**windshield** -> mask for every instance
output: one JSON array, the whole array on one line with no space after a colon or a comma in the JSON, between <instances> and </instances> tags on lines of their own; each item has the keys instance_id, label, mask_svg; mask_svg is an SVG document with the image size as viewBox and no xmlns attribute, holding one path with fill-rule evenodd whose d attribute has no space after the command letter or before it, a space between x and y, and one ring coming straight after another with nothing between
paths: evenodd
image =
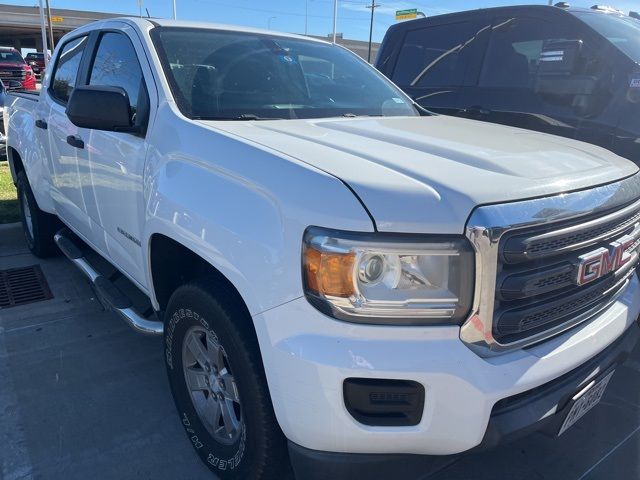
<instances>
[{"instance_id":1,"label":"windshield","mask_svg":"<svg viewBox=\"0 0 640 480\"><path fill-rule=\"evenodd\" d=\"M320 118L342 116L417 116L417 111L399 90L369 66L341 47L323 43L269 35L204 29L159 28L154 30L154 40L176 101L183 114L190 118L213 119L265 119Z\"/></svg>"},{"instance_id":2,"label":"windshield","mask_svg":"<svg viewBox=\"0 0 640 480\"><path fill-rule=\"evenodd\" d=\"M630 17L599 13L595 12L572 12L580 19L603 36L634 61L640 64L640 21Z\"/></svg>"},{"instance_id":3,"label":"windshield","mask_svg":"<svg viewBox=\"0 0 640 480\"><path fill-rule=\"evenodd\" d=\"M14 51L0 51L0 63L13 63L17 64L24 63L24 61L20 54Z\"/></svg>"}]
</instances>

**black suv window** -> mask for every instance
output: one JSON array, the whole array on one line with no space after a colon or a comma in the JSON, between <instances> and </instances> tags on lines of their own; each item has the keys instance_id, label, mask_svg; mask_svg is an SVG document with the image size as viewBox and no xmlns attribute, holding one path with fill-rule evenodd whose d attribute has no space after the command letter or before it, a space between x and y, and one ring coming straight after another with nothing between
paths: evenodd
<instances>
[{"instance_id":1,"label":"black suv window","mask_svg":"<svg viewBox=\"0 0 640 480\"><path fill-rule=\"evenodd\" d=\"M127 93L130 101L132 115L134 119L139 108L139 101L146 100L146 92L144 84L142 71L134 48L129 38L123 34L110 32L102 34L91 70L89 85L96 85L122 87Z\"/></svg>"},{"instance_id":2,"label":"black suv window","mask_svg":"<svg viewBox=\"0 0 640 480\"><path fill-rule=\"evenodd\" d=\"M426 87L461 86L464 81L467 62L462 58L466 50L470 48L479 33L476 23L462 22L419 29L407 32L393 75L393 81L400 86L405 87L409 86Z\"/></svg>"},{"instance_id":3,"label":"black suv window","mask_svg":"<svg viewBox=\"0 0 640 480\"><path fill-rule=\"evenodd\" d=\"M579 40L580 35L576 32L571 32L569 26L550 21L532 18L512 18L499 21L494 27L491 39L484 63L480 79L480 86L487 88L516 88L533 89L545 46L557 42ZM582 53L587 54L586 47Z\"/></svg>"},{"instance_id":4,"label":"black suv window","mask_svg":"<svg viewBox=\"0 0 640 480\"><path fill-rule=\"evenodd\" d=\"M78 71L83 52L87 42L87 37L83 36L70 41L63 46L56 63L55 70L51 84L51 92L52 96L62 102L66 103L70 96L76 83Z\"/></svg>"}]
</instances>

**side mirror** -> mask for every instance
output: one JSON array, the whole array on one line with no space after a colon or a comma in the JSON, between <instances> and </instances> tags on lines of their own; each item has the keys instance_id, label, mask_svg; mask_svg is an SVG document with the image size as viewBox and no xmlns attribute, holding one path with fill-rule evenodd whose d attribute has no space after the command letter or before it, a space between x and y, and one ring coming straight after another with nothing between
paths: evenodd
<instances>
[{"instance_id":1,"label":"side mirror","mask_svg":"<svg viewBox=\"0 0 640 480\"><path fill-rule=\"evenodd\" d=\"M74 89L66 107L66 113L71 122L78 127L98 130L137 133L139 129L133 125L129 97L125 90L121 87L101 86L79 86Z\"/></svg>"}]
</instances>

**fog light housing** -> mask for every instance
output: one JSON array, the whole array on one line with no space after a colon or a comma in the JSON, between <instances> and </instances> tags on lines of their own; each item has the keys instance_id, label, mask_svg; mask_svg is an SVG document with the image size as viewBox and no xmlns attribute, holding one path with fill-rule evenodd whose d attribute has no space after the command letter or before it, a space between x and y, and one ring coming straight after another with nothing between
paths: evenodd
<instances>
[{"instance_id":1,"label":"fog light housing","mask_svg":"<svg viewBox=\"0 0 640 480\"><path fill-rule=\"evenodd\" d=\"M354 419L360 423L369 426L381 426L385 427L398 426L414 426L420 423L424 411L425 391L424 387L417 382L406 380L350 378L344 381L343 390L345 406Z\"/></svg>"}]
</instances>

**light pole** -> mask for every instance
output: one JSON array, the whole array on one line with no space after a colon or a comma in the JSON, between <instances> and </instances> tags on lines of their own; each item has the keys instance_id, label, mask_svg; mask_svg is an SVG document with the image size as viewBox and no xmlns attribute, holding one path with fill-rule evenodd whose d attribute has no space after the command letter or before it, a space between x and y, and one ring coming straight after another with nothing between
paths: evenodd
<instances>
[{"instance_id":1,"label":"light pole","mask_svg":"<svg viewBox=\"0 0 640 480\"><path fill-rule=\"evenodd\" d=\"M305 21L304 34L307 35L308 33L308 0L305 0Z\"/></svg>"},{"instance_id":2,"label":"light pole","mask_svg":"<svg viewBox=\"0 0 640 480\"><path fill-rule=\"evenodd\" d=\"M374 17L374 13L375 9L381 6L380 4L376 4L374 0L372 0L371 5L367 6L367 8L371 9L370 31L369 39L368 52L368 62L371 63L372 40L373 25Z\"/></svg>"},{"instance_id":3,"label":"light pole","mask_svg":"<svg viewBox=\"0 0 640 480\"><path fill-rule=\"evenodd\" d=\"M48 57L47 52L48 48L47 43L47 39L45 23L45 17L43 5L41 0L39 0L40 14L41 31L43 47L44 56L45 68L48 68Z\"/></svg>"},{"instance_id":4,"label":"light pole","mask_svg":"<svg viewBox=\"0 0 640 480\"><path fill-rule=\"evenodd\" d=\"M48 31L49 35L49 43L50 43L49 47L51 51L53 51L55 47L54 43L53 32L52 28L51 11L49 3L49 0L46 0L46 6L48 22L49 27ZM45 57L48 53L45 51L45 53L44 51Z\"/></svg>"},{"instance_id":5,"label":"light pole","mask_svg":"<svg viewBox=\"0 0 640 480\"><path fill-rule=\"evenodd\" d=\"M176 20L177 18L176 0L173 0L173 19Z\"/></svg>"},{"instance_id":6,"label":"light pole","mask_svg":"<svg viewBox=\"0 0 640 480\"><path fill-rule=\"evenodd\" d=\"M338 0L334 0L333 19L333 42L335 45L336 41L337 24L338 6Z\"/></svg>"},{"instance_id":7,"label":"light pole","mask_svg":"<svg viewBox=\"0 0 640 480\"><path fill-rule=\"evenodd\" d=\"M268 22L268 28L270 31L271 27L271 23L273 19L274 20L278 18L275 16L271 16L273 17L269 17Z\"/></svg>"}]
</instances>

